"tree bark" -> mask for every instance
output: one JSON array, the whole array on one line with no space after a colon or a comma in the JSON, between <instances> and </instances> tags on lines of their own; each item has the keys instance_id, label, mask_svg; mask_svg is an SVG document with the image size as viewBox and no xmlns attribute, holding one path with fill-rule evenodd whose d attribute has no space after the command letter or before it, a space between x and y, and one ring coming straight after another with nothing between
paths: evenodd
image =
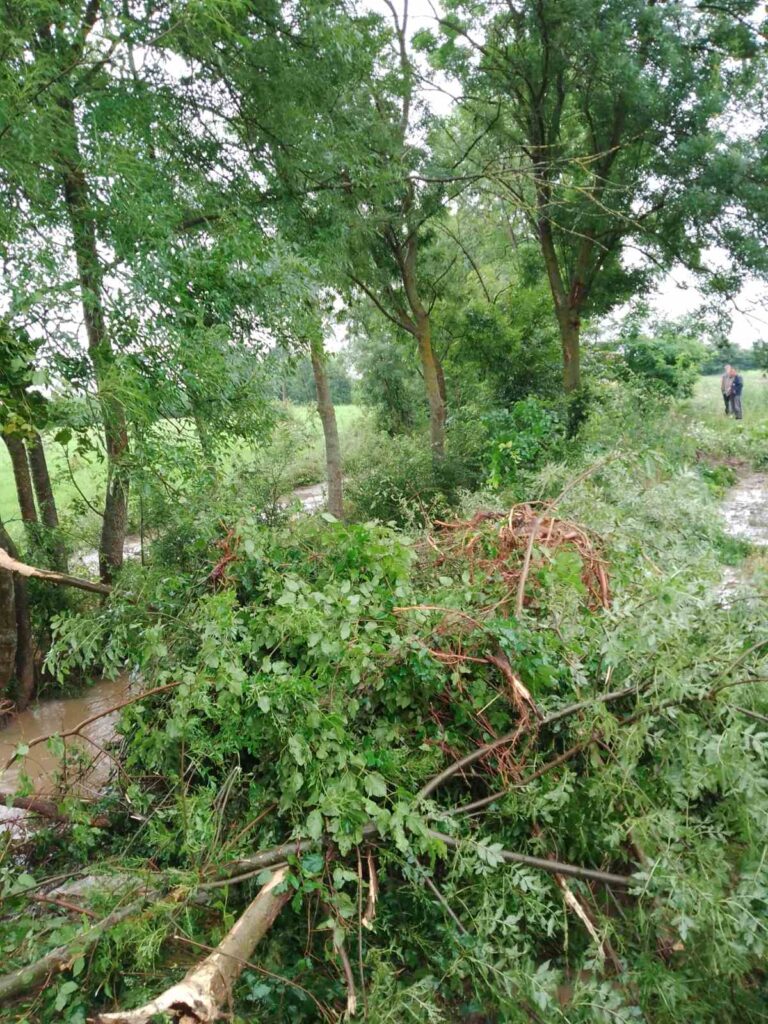
<instances>
[{"instance_id":1,"label":"tree bark","mask_svg":"<svg viewBox=\"0 0 768 1024\"><path fill-rule=\"evenodd\" d=\"M34 540L34 527L38 522L38 518L35 504L32 480L25 445L20 435L3 433L3 438L10 457L14 476L18 501L22 519L28 529L32 526L32 535Z\"/></svg>"},{"instance_id":2,"label":"tree bark","mask_svg":"<svg viewBox=\"0 0 768 1024\"><path fill-rule=\"evenodd\" d=\"M430 439L433 457L441 460L445 453L445 435L446 413L445 382L441 366L432 346L430 313L421 300L417 284L417 240L415 235L411 235L406 243L404 257L398 250L396 257L400 269L405 294L413 316L412 325L418 348L430 411Z\"/></svg>"},{"instance_id":3,"label":"tree bark","mask_svg":"<svg viewBox=\"0 0 768 1024\"><path fill-rule=\"evenodd\" d=\"M123 562L123 549L127 527L129 479L125 461L128 451L128 432L124 406L116 395L116 383L114 377L115 358L109 336L103 302L103 272L97 246L96 222L90 200L87 180L82 166L74 104L71 100L62 100L60 104L66 117L69 134L69 151L64 159L63 190L73 240L89 354L95 377L103 426L108 473L102 530L99 548L99 565L102 582L110 583Z\"/></svg>"},{"instance_id":4,"label":"tree bark","mask_svg":"<svg viewBox=\"0 0 768 1024\"><path fill-rule=\"evenodd\" d=\"M53 488L51 483L43 441L39 433L35 432L28 446L28 452L33 484L43 525L52 532L49 536L50 544L51 565L57 571L66 573L68 568L66 548L59 533L59 521Z\"/></svg>"},{"instance_id":5,"label":"tree bark","mask_svg":"<svg viewBox=\"0 0 768 1024\"><path fill-rule=\"evenodd\" d=\"M343 518L343 485L341 451L335 410L331 395L322 342L313 340L310 344L310 353L313 372L317 393L317 408L321 421L324 435L327 475L327 507L329 512L338 519Z\"/></svg>"},{"instance_id":6,"label":"tree bark","mask_svg":"<svg viewBox=\"0 0 768 1024\"><path fill-rule=\"evenodd\" d=\"M417 337L418 349L430 410L430 440L433 456L442 460L445 454L445 439L446 407L444 397L444 382L442 383L442 368L431 344L431 327L428 313L417 318Z\"/></svg>"},{"instance_id":7,"label":"tree bark","mask_svg":"<svg viewBox=\"0 0 768 1024\"><path fill-rule=\"evenodd\" d=\"M578 390L581 385L580 362L580 320L578 311L569 307L558 317L560 330L563 361L563 383L566 394L570 394Z\"/></svg>"},{"instance_id":8,"label":"tree bark","mask_svg":"<svg viewBox=\"0 0 768 1024\"><path fill-rule=\"evenodd\" d=\"M28 704L34 692L35 680L34 647L26 579L18 574L9 572L7 568L1 568L0 573L1 580L0 585L0 685L8 670L12 658L11 674L16 679L15 702L17 710L23 710ZM5 550L13 560L17 558L16 548L4 525L0 522L0 551ZM15 628L15 641L11 640L10 632ZM7 583L7 576L11 576L11 589ZM8 602L7 597L12 590L12 602Z\"/></svg>"},{"instance_id":9,"label":"tree bark","mask_svg":"<svg viewBox=\"0 0 768 1024\"><path fill-rule=\"evenodd\" d=\"M224 1015L223 1008L231 996L232 988L251 956L255 947L268 931L291 896L292 890L276 894L275 889L287 877L288 867L278 869L215 949L180 982L172 986L151 1002L134 1010L100 1014L95 1020L100 1024L146 1024L165 1013L170 1019L185 1024L209 1024Z\"/></svg>"},{"instance_id":10,"label":"tree bark","mask_svg":"<svg viewBox=\"0 0 768 1024\"><path fill-rule=\"evenodd\" d=\"M0 698L7 696L11 682L15 674L17 639L14 578L12 572L2 569L0 573Z\"/></svg>"}]
</instances>

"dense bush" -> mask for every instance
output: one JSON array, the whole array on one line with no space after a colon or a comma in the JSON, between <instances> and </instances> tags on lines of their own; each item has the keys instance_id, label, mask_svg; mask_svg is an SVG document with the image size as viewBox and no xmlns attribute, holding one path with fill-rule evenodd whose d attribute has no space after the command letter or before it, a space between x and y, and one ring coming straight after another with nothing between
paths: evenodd
<instances>
[{"instance_id":1,"label":"dense bush","mask_svg":"<svg viewBox=\"0 0 768 1024\"><path fill-rule=\"evenodd\" d=\"M403 525L416 523L422 525L432 519L448 514L462 489L471 486L477 481L471 465L463 456L472 455L467 451L453 452L450 445L444 459L434 460L426 437L419 434L392 437L379 433L356 461L355 472L346 489L352 515L359 519L373 519Z\"/></svg>"},{"instance_id":2,"label":"dense bush","mask_svg":"<svg viewBox=\"0 0 768 1024\"><path fill-rule=\"evenodd\" d=\"M662 322L652 326L651 331L646 334L635 325L620 339L619 350L621 361L614 364L618 376L623 379L632 378L644 382L664 396L691 397L705 357L705 348L696 338L681 333L679 325L672 322Z\"/></svg>"}]
</instances>

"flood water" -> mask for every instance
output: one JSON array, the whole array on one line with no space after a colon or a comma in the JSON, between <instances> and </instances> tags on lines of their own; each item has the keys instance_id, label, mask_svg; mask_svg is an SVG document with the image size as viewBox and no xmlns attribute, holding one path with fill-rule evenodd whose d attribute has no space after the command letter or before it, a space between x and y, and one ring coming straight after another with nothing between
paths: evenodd
<instances>
[{"instance_id":1,"label":"flood water","mask_svg":"<svg viewBox=\"0 0 768 1024\"><path fill-rule=\"evenodd\" d=\"M733 536L747 541L757 546L768 546L768 473L752 473L740 479L728 492L722 506L722 512L726 522L727 532Z\"/></svg>"},{"instance_id":2,"label":"flood water","mask_svg":"<svg viewBox=\"0 0 768 1024\"><path fill-rule=\"evenodd\" d=\"M60 763L44 743L33 746L25 756L18 758L10 768L2 770L18 746L38 738L72 730L87 718L105 711L124 700L129 694L129 677L125 674L112 681L98 681L77 697L42 700L21 713L12 717L8 725L0 731L0 797L14 793L19 783L22 772L30 778L35 796L55 796L57 789L57 775L61 769ZM110 760L86 739L71 737L66 740L68 749L78 747L94 757L93 767L85 777L77 780L77 792L85 797L94 796L109 774ZM83 734L102 747L113 738L117 712L99 718L82 729ZM25 812L5 807L3 800L0 804L0 821L18 821L25 817Z\"/></svg>"}]
</instances>

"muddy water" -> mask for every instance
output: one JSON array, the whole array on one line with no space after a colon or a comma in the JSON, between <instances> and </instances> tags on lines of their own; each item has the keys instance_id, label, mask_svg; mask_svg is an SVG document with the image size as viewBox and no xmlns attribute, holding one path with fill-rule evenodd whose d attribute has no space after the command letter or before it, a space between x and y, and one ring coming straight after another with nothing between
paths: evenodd
<instances>
[{"instance_id":1,"label":"muddy water","mask_svg":"<svg viewBox=\"0 0 768 1024\"><path fill-rule=\"evenodd\" d=\"M60 763L44 742L32 747L26 755L17 759L8 770L2 770L20 744L29 744L34 739L71 730L88 718L115 706L128 695L129 684L127 674L112 681L99 681L78 697L40 701L12 719L0 733L0 797L16 791L22 772L30 778L35 795L50 796L56 794L57 776L61 769ZM77 783L76 790L86 797L94 795L108 776L110 764L108 758L85 739L67 738L68 750L75 746L94 757L93 768ZM83 728L83 734L102 747L113 737L117 712L100 718ZM18 821L24 817L24 812L7 808L0 800L0 821Z\"/></svg>"},{"instance_id":2,"label":"muddy water","mask_svg":"<svg viewBox=\"0 0 768 1024\"><path fill-rule=\"evenodd\" d=\"M736 538L747 541L756 547L768 547L768 473L751 473L738 481L729 491L720 509L725 520L726 532ZM719 589L721 604L727 608L734 602L736 593L744 583L744 570L742 566L725 567Z\"/></svg>"},{"instance_id":3,"label":"muddy water","mask_svg":"<svg viewBox=\"0 0 768 1024\"><path fill-rule=\"evenodd\" d=\"M768 473L752 473L740 479L728 493L722 507L722 512L726 522L727 532L733 536L748 541L757 546L768 546Z\"/></svg>"}]
</instances>

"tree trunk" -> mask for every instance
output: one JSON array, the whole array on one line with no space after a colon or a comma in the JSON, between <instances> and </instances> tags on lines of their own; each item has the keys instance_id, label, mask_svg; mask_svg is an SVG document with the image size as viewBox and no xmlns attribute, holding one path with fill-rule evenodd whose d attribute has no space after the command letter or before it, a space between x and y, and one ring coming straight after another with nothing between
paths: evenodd
<instances>
[{"instance_id":1,"label":"tree trunk","mask_svg":"<svg viewBox=\"0 0 768 1024\"><path fill-rule=\"evenodd\" d=\"M580 358L580 320L578 311L568 307L565 313L558 317L560 329L563 360L563 381L566 394L574 393L581 387Z\"/></svg>"},{"instance_id":2,"label":"tree trunk","mask_svg":"<svg viewBox=\"0 0 768 1024\"><path fill-rule=\"evenodd\" d=\"M327 473L327 503L328 511L339 520L343 517L343 488L341 452L335 410L331 395L322 342L313 342L309 345L313 372L317 393L317 408L322 424L324 436Z\"/></svg>"},{"instance_id":3,"label":"tree trunk","mask_svg":"<svg viewBox=\"0 0 768 1024\"><path fill-rule=\"evenodd\" d=\"M15 482L18 501L22 519L29 530L29 524L32 524L31 534L34 540L34 525L38 523L38 518L35 504L33 488L25 444L19 435L3 433L3 439L10 456Z\"/></svg>"},{"instance_id":4,"label":"tree trunk","mask_svg":"<svg viewBox=\"0 0 768 1024\"><path fill-rule=\"evenodd\" d=\"M411 329L416 338L430 410L430 439L433 458L442 459L445 453L445 432L446 414L445 381L439 361L432 348L430 315L419 294L417 282L417 236L412 233L406 244L404 258L399 250L395 253L400 267L403 285L412 314Z\"/></svg>"},{"instance_id":5,"label":"tree trunk","mask_svg":"<svg viewBox=\"0 0 768 1024\"><path fill-rule=\"evenodd\" d=\"M34 650L26 578L0 569L0 693L10 680L5 674L10 670L16 681L15 701L17 710L23 710L28 704L34 692L35 683ZM0 522L0 546L15 560L18 556L17 551L3 524ZM11 584L8 588L7 577L11 577ZM15 638L11 637L11 630L15 630ZM12 593L12 601L7 599Z\"/></svg>"},{"instance_id":6,"label":"tree trunk","mask_svg":"<svg viewBox=\"0 0 768 1024\"><path fill-rule=\"evenodd\" d=\"M66 573L68 568L66 548L59 533L59 521L55 499L48 469L46 456L42 438L36 431L28 446L28 452L33 482L42 521L45 527L51 532L48 537L52 568L60 572Z\"/></svg>"},{"instance_id":7,"label":"tree trunk","mask_svg":"<svg viewBox=\"0 0 768 1024\"><path fill-rule=\"evenodd\" d=\"M417 320L417 338L419 355L430 409L430 441L434 457L442 459L445 454L445 436L446 408L444 396L444 383L441 384L442 369L432 347L431 340L431 328L428 314L424 313Z\"/></svg>"},{"instance_id":8,"label":"tree trunk","mask_svg":"<svg viewBox=\"0 0 768 1024\"><path fill-rule=\"evenodd\" d=\"M73 240L88 347L96 383L103 426L108 473L103 522L99 551L99 565L102 582L109 583L123 563L123 549L127 525L129 480L125 461L128 451L128 433L124 407L116 396L117 386L114 373L115 359L109 337L103 303L103 273L97 246L96 222L90 203L88 186L79 149L74 102L64 99L60 104L68 119L70 146L64 160L63 190Z\"/></svg>"},{"instance_id":9,"label":"tree trunk","mask_svg":"<svg viewBox=\"0 0 768 1024\"><path fill-rule=\"evenodd\" d=\"M10 684L15 674L15 664L17 644L17 632L15 603L14 580L13 574L6 570L0 570L0 699L8 696Z\"/></svg>"}]
</instances>

